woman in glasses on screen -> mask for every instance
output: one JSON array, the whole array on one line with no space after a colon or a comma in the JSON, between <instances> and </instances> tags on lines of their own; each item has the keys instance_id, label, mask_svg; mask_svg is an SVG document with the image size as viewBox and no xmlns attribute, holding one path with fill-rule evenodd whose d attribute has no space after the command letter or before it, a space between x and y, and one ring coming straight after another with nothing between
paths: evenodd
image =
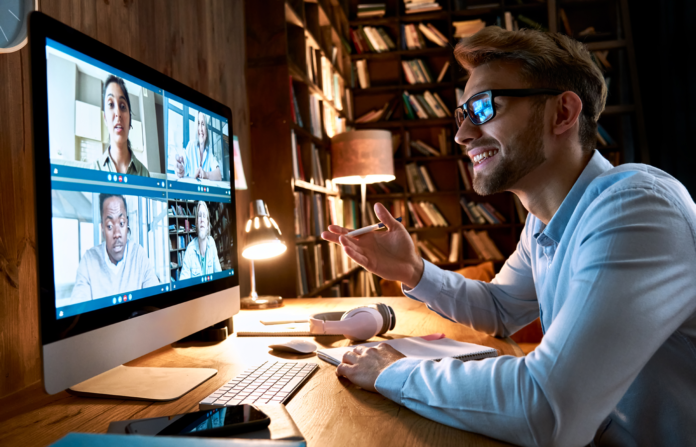
<instances>
[{"instance_id":1,"label":"woman in glasses on screen","mask_svg":"<svg viewBox=\"0 0 696 447\"><path fill-rule=\"evenodd\" d=\"M221 265L219 261L218 254L214 239L211 235L209 210L205 202L200 201L197 203L195 216L197 237L192 240L188 245L185 252L182 268L179 280L216 273L221 271Z\"/></svg>"},{"instance_id":2,"label":"woman in glasses on screen","mask_svg":"<svg viewBox=\"0 0 696 447\"><path fill-rule=\"evenodd\" d=\"M207 116L199 111L196 116L196 135L191 137L183 155L176 155L176 173L179 178L184 177L196 178L214 180L218 181L221 180L221 171L220 164L213 154L211 141L208 128L209 126Z\"/></svg>"},{"instance_id":3,"label":"woman in glasses on screen","mask_svg":"<svg viewBox=\"0 0 696 447\"><path fill-rule=\"evenodd\" d=\"M111 74L104 82L103 93L103 117L110 136L110 146L96 162L96 169L104 171L117 172L117 173L150 177L149 171L134 155L128 138L132 122L131 104L124 80Z\"/></svg>"}]
</instances>

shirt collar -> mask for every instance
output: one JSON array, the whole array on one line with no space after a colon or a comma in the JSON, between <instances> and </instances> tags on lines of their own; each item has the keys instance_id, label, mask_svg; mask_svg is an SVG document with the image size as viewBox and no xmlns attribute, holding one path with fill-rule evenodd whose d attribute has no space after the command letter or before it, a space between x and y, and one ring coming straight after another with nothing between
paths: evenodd
<instances>
[{"instance_id":1,"label":"shirt collar","mask_svg":"<svg viewBox=\"0 0 696 447\"><path fill-rule=\"evenodd\" d=\"M614 167L601 155L599 151L595 150L593 155L589 162L577 180L548 224L544 227L541 221L538 222L542 225L535 227L535 233L543 231L543 234L558 244L562 237L566 227L578 204L591 182L600 175Z\"/></svg>"},{"instance_id":2,"label":"shirt collar","mask_svg":"<svg viewBox=\"0 0 696 447\"><path fill-rule=\"evenodd\" d=\"M197 255L201 257L199 246L199 239L197 236L193 241L193 248ZM211 242L211 236L207 236L206 241L207 241L206 246L206 252Z\"/></svg>"},{"instance_id":3,"label":"shirt collar","mask_svg":"<svg viewBox=\"0 0 696 447\"><path fill-rule=\"evenodd\" d=\"M100 166L104 167L108 164L110 166L110 170L116 171L115 162L111 159L110 154L110 145L102 155L100 162ZM132 150L129 149L130 156L131 160L128 168L127 173L130 173L132 169L132 171L138 171L138 166L136 162L139 162L133 154Z\"/></svg>"}]
</instances>

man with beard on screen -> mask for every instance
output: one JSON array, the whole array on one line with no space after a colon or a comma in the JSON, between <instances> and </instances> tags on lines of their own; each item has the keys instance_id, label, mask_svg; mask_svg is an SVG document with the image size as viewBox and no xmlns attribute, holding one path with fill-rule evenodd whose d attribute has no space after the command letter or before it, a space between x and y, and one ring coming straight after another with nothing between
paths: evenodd
<instances>
[{"instance_id":1,"label":"man with beard on screen","mask_svg":"<svg viewBox=\"0 0 696 447\"><path fill-rule=\"evenodd\" d=\"M197 237L192 240L188 245L185 252L180 278L181 280L193 277L201 276L222 271L214 239L210 236L209 211L205 202L198 201L195 214Z\"/></svg>"},{"instance_id":2,"label":"man with beard on screen","mask_svg":"<svg viewBox=\"0 0 696 447\"><path fill-rule=\"evenodd\" d=\"M101 217L100 227L103 239L102 243L87 250L80 261L77 272L75 285L72 292L70 305L77 303L122 293L159 285L159 281L144 249L136 242L129 241L128 211L126 201L122 195L106 194L99 194L99 202Z\"/></svg>"},{"instance_id":3,"label":"man with beard on screen","mask_svg":"<svg viewBox=\"0 0 696 447\"><path fill-rule=\"evenodd\" d=\"M346 229L332 225L321 237L341 245L348 256L382 278L401 281L404 293L444 317L497 337L507 337L539 317L545 334L540 345L525 357L506 356L466 362L447 358L439 362L410 359L388 345L357 349L345 355L336 372L368 391L375 391L432 420L520 445L565 446L604 445L688 445L696 439L696 233L696 206L684 187L670 175L650 166L632 163L614 167L595 149L597 121L605 106L607 92L604 79L583 45L563 35L527 30L515 32L490 26L459 42L454 51L457 61L471 74L455 116L458 129L455 139L474 163L474 188L481 196L511 190L530 213L516 249L490 284L472 280L439 268L417 256L407 230L379 203L374 211L389 230L350 238Z\"/></svg>"}]
</instances>

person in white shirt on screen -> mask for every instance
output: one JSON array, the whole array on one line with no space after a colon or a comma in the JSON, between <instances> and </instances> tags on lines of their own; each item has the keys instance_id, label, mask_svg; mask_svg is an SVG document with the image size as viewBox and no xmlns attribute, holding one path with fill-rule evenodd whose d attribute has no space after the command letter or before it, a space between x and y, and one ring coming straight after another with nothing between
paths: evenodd
<instances>
[{"instance_id":1,"label":"person in white shirt on screen","mask_svg":"<svg viewBox=\"0 0 696 447\"><path fill-rule=\"evenodd\" d=\"M206 275L222 271L216 247L215 242L210 235L209 218L209 211L205 202L199 201L196 207L196 223L197 237L192 240L188 245L185 252L182 268L179 280Z\"/></svg>"},{"instance_id":2,"label":"person in white shirt on screen","mask_svg":"<svg viewBox=\"0 0 696 447\"><path fill-rule=\"evenodd\" d=\"M214 155L212 149L212 144L209 131L208 119L206 115L198 110L196 121L196 135L191 137L185 151L185 155L176 155L176 175L180 178L184 177L205 179L218 181L222 179L221 172L221 165Z\"/></svg>"},{"instance_id":3,"label":"person in white shirt on screen","mask_svg":"<svg viewBox=\"0 0 696 447\"><path fill-rule=\"evenodd\" d=\"M77 272L76 281L71 297L71 304L87 301L159 285L159 281L145 251L138 243L129 241L128 211L126 201L123 195L99 194L101 217L100 227L103 238L102 243L87 250L80 261Z\"/></svg>"},{"instance_id":4,"label":"person in white shirt on screen","mask_svg":"<svg viewBox=\"0 0 696 447\"><path fill-rule=\"evenodd\" d=\"M345 253L368 270L384 278L403 282L403 292L442 316L493 336L506 337L540 317L544 335L539 347L524 357L503 356L465 363L451 358L436 362L408 358L385 343L376 348L358 348L346 354L335 372L366 390L375 391L421 415L450 426L526 446L694 446L696 430L696 205L684 186L667 173L645 164L626 164L615 167L596 149L597 122L606 105L607 83L585 46L564 35L533 30L506 31L492 25L458 42L454 56L470 75L455 115L458 130L454 138L474 163L474 190L482 196L511 190L529 211L517 248L490 283L466 279L457 273L445 271L417 256L407 230L380 203L375 206L376 214L389 230L352 238L345 235L349 230L333 225L321 237L342 245Z\"/></svg>"}]
</instances>

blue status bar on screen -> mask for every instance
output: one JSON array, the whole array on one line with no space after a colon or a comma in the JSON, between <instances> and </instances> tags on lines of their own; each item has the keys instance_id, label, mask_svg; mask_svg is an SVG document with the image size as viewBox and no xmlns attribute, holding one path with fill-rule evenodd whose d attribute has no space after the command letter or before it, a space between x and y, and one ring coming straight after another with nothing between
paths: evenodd
<instances>
[{"instance_id":1,"label":"blue status bar on screen","mask_svg":"<svg viewBox=\"0 0 696 447\"><path fill-rule=\"evenodd\" d=\"M142 289L118 294L71 305L61 307L56 309L56 315L57 319L67 318L73 316L96 310L114 306L168 292L175 290L234 276L234 270L230 269L208 275L196 277L184 280L176 281Z\"/></svg>"}]
</instances>

